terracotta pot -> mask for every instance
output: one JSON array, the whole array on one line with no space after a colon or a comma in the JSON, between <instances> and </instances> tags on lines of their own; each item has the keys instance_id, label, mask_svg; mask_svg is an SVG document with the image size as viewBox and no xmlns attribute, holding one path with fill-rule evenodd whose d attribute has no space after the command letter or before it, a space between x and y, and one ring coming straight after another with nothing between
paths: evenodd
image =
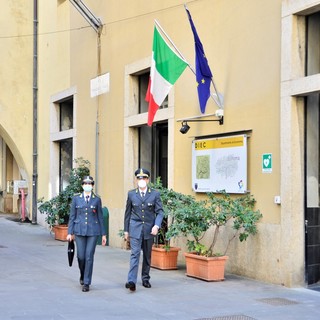
<instances>
[{"instance_id":1,"label":"terracotta pot","mask_svg":"<svg viewBox=\"0 0 320 320\"><path fill-rule=\"evenodd\" d=\"M66 241L67 241L68 227L67 225L56 225L58 226L54 226L53 229L55 236L55 240Z\"/></svg>"},{"instance_id":2,"label":"terracotta pot","mask_svg":"<svg viewBox=\"0 0 320 320\"><path fill-rule=\"evenodd\" d=\"M152 248L151 263L151 267L152 267L163 270L173 270L177 269L177 263L178 253L180 249L179 247L170 247L170 250L168 251L162 247L157 247L153 246Z\"/></svg>"},{"instance_id":3,"label":"terracotta pot","mask_svg":"<svg viewBox=\"0 0 320 320\"><path fill-rule=\"evenodd\" d=\"M208 281L224 281L225 265L226 261L228 258L228 256L212 257L206 257L198 255L191 253L184 253L186 261L186 275L192 277Z\"/></svg>"}]
</instances>

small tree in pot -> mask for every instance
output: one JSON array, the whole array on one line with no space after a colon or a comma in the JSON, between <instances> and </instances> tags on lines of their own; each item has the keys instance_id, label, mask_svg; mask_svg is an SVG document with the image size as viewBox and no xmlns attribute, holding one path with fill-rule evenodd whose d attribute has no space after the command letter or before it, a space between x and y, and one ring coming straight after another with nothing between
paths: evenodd
<instances>
[{"instance_id":1,"label":"small tree in pot","mask_svg":"<svg viewBox=\"0 0 320 320\"><path fill-rule=\"evenodd\" d=\"M167 237L167 232L170 224L172 224L175 218L175 211L179 208L183 207L188 206L191 200L191 196L186 195L167 188L163 186L160 178L158 177L155 183L150 184L151 187L159 191L163 206L164 212L164 218L160 229L157 236L152 250L152 254L151 265L156 268L165 270L172 269L177 269L178 252L180 251L180 247L172 246L170 243L170 238Z\"/></svg>"},{"instance_id":2,"label":"small tree in pot","mask_svg":"<svg viewBox=\"0 0 320 320\"><path fill-rule=\"evenodd\" d=\"M173 223L175 218L175 213L179 208L188 207L193 200L192 196L187 195L177 192L172 189L169 189L163 186L160 177L158 177L155 183L150 184L151 187L158 190L160 193L161 200L163 205L164 217L162 225L159 230L158 235L156 239L155 246L163 246L166 250L170 250L170 239L171 237L167 237L167 233L169 225Z\"/></svg>"},{"instance_id":3,"label":"small tree in pot","mask_svg":"<svg viewBox=\"0 0 320 320\"><path fill-rule=\"evenodd\" d=\"M248 194L240 196L232 196L221 190L220 194L208 193L208 199L198 201L193 197L189 195L189 201L187 206L180 206L172 213L173 219L166 234L167 238L183 236L187 238L187 247L189 252L202 258L200 259L209 258L206 260L214 260L213 257L225 257L227 251L232 240L238 237L241 242L246 240L249 236L257 233L257 222L261 219L262 215L259 210L254 210L255 200L252 196ZM226 246L222 252L216 252L215 249L221 228L228 224L231 224L233 231L229 237ZM220 272L218 281L224 279L224 264L223 266L223 273ZM186 259L190 258L190 254L185 253ZM206 279L205 280L214 281L217 279ZM200 279L206 276L199 276ZM206 243L204 243L203 239L206 239ZM188 264L187 266L187 275L188 273Z\"/></svg>"}]
</instances>

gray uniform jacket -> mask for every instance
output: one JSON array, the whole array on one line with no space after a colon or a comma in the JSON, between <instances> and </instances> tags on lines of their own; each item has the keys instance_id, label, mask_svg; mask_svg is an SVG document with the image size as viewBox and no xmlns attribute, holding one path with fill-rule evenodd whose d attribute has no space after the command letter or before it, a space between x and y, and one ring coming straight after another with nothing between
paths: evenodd
<instances>
[{"instance_id":1,"label":"gray uniform jacket","mask_svg":"<svg viewBox=\"0 0 320 320\"><path fill-rule=\"evenodd\" d=\"M91 197L88 204L86 202L83 193L75 195L72 200L69 220L68 227L68 234L72 234L84 236L95 236L106 235L105 227L103 221L103 216L101 198L91 192Z\"/></svg>"},{"instance_id":2,"label":"gray uniform jacket","mask_svg":"<svg viewBox=\"0 0 320 320\"><path fill-rule=\"evenodd\" d=\"M160 193L156 189L147 188L146 195L142 198L139 192L139 189L135 189L128 192L124 221L124 231L129 233L129 237L139 239L143 232L144 239L149 239L155 236L151 235L151 230L154 225L161 227L164 211L163 212L162 202L160 197Z\"/></svg>"}]
</instances>

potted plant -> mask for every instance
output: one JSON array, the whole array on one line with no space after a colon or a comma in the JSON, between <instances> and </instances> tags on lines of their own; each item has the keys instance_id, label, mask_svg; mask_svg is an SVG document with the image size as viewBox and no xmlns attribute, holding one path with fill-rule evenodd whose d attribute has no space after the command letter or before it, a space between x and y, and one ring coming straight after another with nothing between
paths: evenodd
<instances>
[{"instance_id":1,"label":"potted plant","mask_svg":"<svg viewBox=\"0 0 320 320\"><path fill-rule=\"evenodd\" d=\"M177 268L178 254L180 250L180 247L172 246L170 245L170 241L165 237L167 229L168 222L168 218L166 215L163 220L162 224L154 243L152 248L151 261L151 267L156 268L162 270L176 270ZM165 205L164 208L165 210Z\"/></svg>"},{"instance_id":2,"label":"potted plant","mask_svg":"<svg viewBox=\"0 0 320 320\"><path fill-rule=\"evenodd\" d=\"M160 193L164 211L164 218L160 229L156 238L152 249L151 264L152 267L163 270L172 270L177 269L178 252L182 249L176 246L172 246L170 242L171 238L167 236L167 232L170 224L173 223L175 215L174 214L177 208L181 208L189 205L191 197L167 188L163 186L160 178L158 177L155 183L150 184L151 187L157 189Z\"/></svg>"},{"instance_id":3,"label":"potted plant","mask_svg":"<svg viewBox=\"0 0 320 320\"><path fill-rule=\"evenodd\" d=\"M188 197L189 202L187 206L181 207L177 207L175 211L171 213L174 216L166 234L167 238L182 236L187 237L187 246L188 252L184 253L186 260L187 275L209 281L217 281L224 280L224 275L225 263L228 258L226 254L232 240L238 237L241 242L246 240L251 235L257 234L257 223L262 216L259 210L254 210L255 200L251 195L232 196L221 190L219 194L211 193L207 194L208 200L197 200L191 196ZM221 229L227 225L231 225L233 231L228 238L224 249L216 253L215 248ZM211 266L216 264L218 266Z\"/></svg>"},{"instance_id":4,"label":"potted plant","mask_svg":"<svg viewBox=\"0 0 320 320\"><path fill-rule=\"evenodd\" d=\"M38 200L38 208L39 212L46 215L45 221L47 222L50 228L55 234L55 239L57 240L66 241L67 231L67 227L69 219L71 201L73 196L77 193L82 193L82 180L84 176L90 175L90 169L89 171L90 161L79 158L74 160L76 167L71 170L69 184L66 188L57 195L49 200L45 201L43 197Z\"/></svg>"}]
</instances>

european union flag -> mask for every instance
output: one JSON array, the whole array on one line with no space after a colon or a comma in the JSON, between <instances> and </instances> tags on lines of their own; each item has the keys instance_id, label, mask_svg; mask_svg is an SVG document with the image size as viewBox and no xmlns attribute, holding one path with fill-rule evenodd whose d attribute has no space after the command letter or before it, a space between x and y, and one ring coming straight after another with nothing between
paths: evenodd
<instances>
[{"instance_id":1,"label":"european union flag","mask_svg":"<svg viewBox=\"0 0 320 320\"><path fill-rule=\"evenodd\" d=\"M201 113L205 113L205 110L208 98L210 97L210 87L212 75L207 59L204 52L203 46L200 40L190 14L189 9L185 8L187 12L189 19L192 31L194 36L195 44L196 62L195 60L196 68L196 77L198 94Z\"/></svg>"}]
</instances>

